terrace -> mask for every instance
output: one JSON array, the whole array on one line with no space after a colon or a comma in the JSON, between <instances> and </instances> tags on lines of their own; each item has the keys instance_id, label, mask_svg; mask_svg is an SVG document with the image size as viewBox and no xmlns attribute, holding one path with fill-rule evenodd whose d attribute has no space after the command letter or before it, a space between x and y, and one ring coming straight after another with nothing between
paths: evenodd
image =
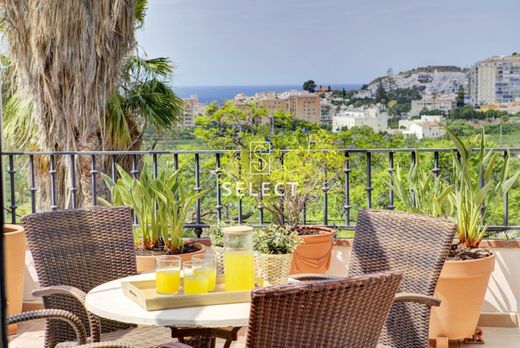
<instances>
[{"instance_id":1,"label":"terrace","mask_svg":"<svg viewBox=\"0 0 520 348\"><path fill-rule=\"evenodd\" d=\"M239 152L204 150L200 151L74 152L57 152L47 153L25 152L8 152L3 154L6 167L7 204L11 223L19 223L21 215L45 210L72 209L80 206L81 176L78 165L79 157L87 158L90 163L89 173L93 174L88 181L93 196L82 202L84 206L99 205L102 197L110 199L99 178L102 172L116 181L118 174L115 165L125 162L130 164L132 177L138 178L142 171L151 170L156 177L161 170L180 170L190 177L191 192L196 193L208 188L208 192L194 203L192 216L185 223L186 232L185 237L201 240L207 244L206 229L220 219L228 219L240 224L263 226L272 222L272 216L264 210L262 204L253 204L245 198L225 197L222 191L223 176L214 173L222 173L222 162L224 157ZM350 149L336 151L345 159L341 171L334 181L326 181L315 194L312 202L303 212L301 224L328 226L336 229L338 233L334 243L331 266L327 274L339 276L347 275L352 246L353 230L356 224L358 211L365 208L381 208L391 210L401 206L391 187L382 183L381 177L391 180L390 174L398 167L409 168L419 159L429 164L432 173L438 178L452 170L450 157L453 149ZM518 188L514 187L503 198L496 210L498 214L489 217L491 225L481 246L491 248L497 257L496 266L487 289L479 323L484 328L486 347L514 347L520 339L519 318L520 283L515 280L520 278L520 269L514 266L520 259L520 248L518 215L510 216L511 206L515 206ZM41 323L23 324L11 342L14 347L27 347L41 344L43 335ZM38 301L30 295L30 289L38 287L30 259L26 261L30 276L26 277L25 308L38 308ZM56 163L61 162L69 165L67 172L67 181L57 179ZM50 188L47 206L39 200L41 188L37 185L46 182ZM504 157L511 155L514 166L519 149L493 149ZM36 163L43 159L48 161L48 171L39 173L42 177L36 177ZM237 341L231 347L244 346L246 331L242 330ZM18 179L20 174L29 186L23 186L23 192L16 186L23 182ZM459 341L451 341L450 347L470 346Z\"/></svg>"}]
</instances>

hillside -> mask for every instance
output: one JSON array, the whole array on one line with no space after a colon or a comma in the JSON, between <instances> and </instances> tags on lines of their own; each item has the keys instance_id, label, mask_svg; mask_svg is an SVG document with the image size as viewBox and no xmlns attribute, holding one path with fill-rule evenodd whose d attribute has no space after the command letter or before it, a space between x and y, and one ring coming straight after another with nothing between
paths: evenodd
<instances>
[{"instance_id":1,"label":"hillside","mask_svg":"<svg viewBox=\"0 0 520 348\"><path fill-rule=\"evenodd\" d=\"M454 66L429 66L417 68L396 74L388 75L376 78L367 85L366 89L360 91L359 97L371 97L375 92L380 82L388 90L398 88L409 88L415 86L422 87L425 93L451 94L456 93L461 84L467 91L468 81L468 70L466 69Z\"/></svg>"}]
</instances>

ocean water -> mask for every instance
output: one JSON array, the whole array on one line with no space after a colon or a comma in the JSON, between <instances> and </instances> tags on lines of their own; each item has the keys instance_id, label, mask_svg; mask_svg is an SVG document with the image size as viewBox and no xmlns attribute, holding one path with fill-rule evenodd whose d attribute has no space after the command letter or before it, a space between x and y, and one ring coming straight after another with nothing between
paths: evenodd
<instances>
[{"instance_id":1,"label":"ocean water","mask_svg":"<svg viewBox=\"0 0 520 348\"><path fill-rule=\"evenodd\" d=\"M177 95L182 98L188 98L192 95L197 95L200 103L208 103L215 101L218 103L222 103L227 100L233 99L236 94L241 93L251 96L258 92L275 92L279 93L289 90L301 90L303 85L261 85L251 86L243 85L241 86L175 86L174 89ZM330 84L331 88L340 90L344 88L347 90L357 89L361 87L361 84ZM327 89L327 84L323 86Z\"/></svg>"}]
</instances>

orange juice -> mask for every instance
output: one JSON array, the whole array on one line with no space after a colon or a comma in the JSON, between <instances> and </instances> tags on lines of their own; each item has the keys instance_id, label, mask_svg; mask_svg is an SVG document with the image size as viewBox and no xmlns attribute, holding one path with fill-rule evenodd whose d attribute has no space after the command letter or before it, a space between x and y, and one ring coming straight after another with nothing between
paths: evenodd
<instances>
[{"instance_id":1,"label":"orange juice","mask_svg":"<svg viewBox=\"0 0 520 348\"><path fill-rule=\"evenodd\" d=\"M233 291L250 290L254 288L254 281L255 277L254 270L254 256L252 251L226 251L224 254L224 264L225 286L225 291Z\"/></svg>"},{"instance_id":2,"label":"orange juice","mask_svg":"<svg viewBox=\"0 0 520 348\"><path fill-rule=\"evenodd\" d=\"M180 271L177 269L160 269L162 270L157 270L156 275L156 291L161 294L174 294L178 292L180 284Z\"/></svg>"},{"instance_id":3,"label":"orange juice","mask_svg":"<svg viewBox=\"0 0 520 348\"><path fill-rule=\"evenodd\" d=\"M207 293L208 289L208 276L207 272L194 272L193 274L184 276L184 294L187 295L198 294L202 294Z\"/></svg>"}]
</instances>

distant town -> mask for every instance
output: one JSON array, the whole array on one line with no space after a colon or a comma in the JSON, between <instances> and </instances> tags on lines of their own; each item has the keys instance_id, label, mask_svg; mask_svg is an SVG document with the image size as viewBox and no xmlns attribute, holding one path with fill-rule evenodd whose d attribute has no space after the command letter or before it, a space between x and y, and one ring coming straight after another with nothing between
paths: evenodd
<instances>
[{"instance_id":1,"label":"distant town","mask_svg":"<svg viewBox=\"0 0 520 348\"><path fill-rule=\"evenodd\" d=\"M395 74L390 68L385 76L380 77L356 90L335 89L324 85L318 85L311 79L304 83L301 90L288 90L280 93L268 91L258 92L253 95L238 94L228 102L245 111L249 105L254 104L267 110L267 116L258 121L262 124L269 124L275 111L289 112L295 119L318 123L334 132L355 127L368 126L376 132L385 132L425 139L445 136L444 127L446 117L457 110L461 113L483 113L491 111L495 115L510 115L514 121L520 114L520 55L513 53L512 55L491 57L477 62L470 68L461 68L453 66L429 66ZM193 95L189 98L184 98L184 110L182 124L183 128L194 128L196 116L204 113L207 105L199 102L197 95Z\"/></svg>"}]
</instances>

